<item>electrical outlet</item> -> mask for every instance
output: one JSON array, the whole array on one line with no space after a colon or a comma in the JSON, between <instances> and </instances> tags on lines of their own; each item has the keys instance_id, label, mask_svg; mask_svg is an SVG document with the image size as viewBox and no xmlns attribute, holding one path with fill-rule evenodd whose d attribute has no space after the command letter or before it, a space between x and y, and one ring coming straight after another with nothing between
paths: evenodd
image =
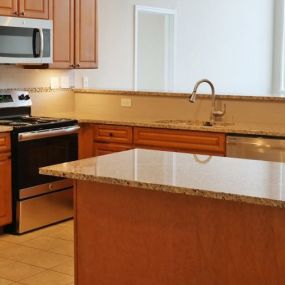
<instances>
[{"instance_id":1,"label":"electrical outlet","mask_svg":"<svg viewBox=\"0 0 285 285\"><path fill-rule=\"evenodd\" d=\"M51 77L50 80L50 88L53 89L59 89L59 78L57 77Z\"/></svg>"},{"instance_id":2,"label":"electrical outlet","mask_svg":"<svg viewBox=\"0 0 285 285\"><path fill-rule=\"evenodd\" d=\"M82 79L82 82L83 88L88 88L89 86L89 78L86 76L85 75Z\"/></svg>"},{"instance_id":3,"label":"electrical outlet","mask_svg":"<svg viewBox=\"0 0 285 285\"><path fill-rule=\"evenodd\" d=\"M121 106L124 107L130 107L128 108L132 107L132 99L130 98L121 98Z\"/></svg>"}]
</instances>

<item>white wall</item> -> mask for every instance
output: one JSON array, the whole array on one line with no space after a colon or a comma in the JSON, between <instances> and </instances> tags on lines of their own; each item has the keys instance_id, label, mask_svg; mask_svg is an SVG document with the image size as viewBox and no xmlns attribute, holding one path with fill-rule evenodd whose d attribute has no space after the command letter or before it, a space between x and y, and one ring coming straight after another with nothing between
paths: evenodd
<instances>
[{"instance_id":1,"label":"white wall","mask_svg":"<svg viewBox=\"0 0 285 285\"><path fill-rule=\"evenodd\" d=\"M99 16L99 70L76 71L76 86L81 88L83 75L89 76L90 87L106 89L133 89L134 45L134 4L177 9L176 75L175 90L180 91L187 91L192 90L194 83L199 79L207 77L215 82L218 93L235 93L256 95L271 94L273 20L274 1L270 0L200 0L98 0Z\"/></svg>"},{"instance_id":2,"label":"white wall","mask_svg":"<svg viewBox=\"0 0 285 285\"><path fill-rule=\"evenodd\" d=\"M176 9L177 11L176 81L174 89L178 91L191 91L196 80L206 77L214 81L218 93L233 93L257 95L270 94L271 84L273 21L273 0L154 0L98 0L99 34L99 70L82 70L74 71L76 87L82 87L82 76L89 76L89 86L100 89L133 89L134 77L134 4ZM0 88L31 87L48 87L50 83L50 77L66 75L70 76L72 81L73 71L25 70L19 68L0 66Z\"/></svg>"}]
</instances>

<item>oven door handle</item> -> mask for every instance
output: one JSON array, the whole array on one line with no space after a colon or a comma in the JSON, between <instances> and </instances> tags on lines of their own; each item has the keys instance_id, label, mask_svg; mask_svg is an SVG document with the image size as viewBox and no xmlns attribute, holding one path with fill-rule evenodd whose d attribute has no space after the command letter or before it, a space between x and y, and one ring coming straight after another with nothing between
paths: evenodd
<instances>
[{"instance_id":1,"label":"oven door handle","mask_svg":"<svg viewBox=\"0 0 285 285\"><path fill-rule=\"evenodd\" d=\"M68 127L55 129L45 130L31 132L19 133L18 136L18 141L21 142L35 140L46 138L62 136L64 136L79 133L80 127L78 126L71 126L73 127Z\"/></svg>"}]
</instances>

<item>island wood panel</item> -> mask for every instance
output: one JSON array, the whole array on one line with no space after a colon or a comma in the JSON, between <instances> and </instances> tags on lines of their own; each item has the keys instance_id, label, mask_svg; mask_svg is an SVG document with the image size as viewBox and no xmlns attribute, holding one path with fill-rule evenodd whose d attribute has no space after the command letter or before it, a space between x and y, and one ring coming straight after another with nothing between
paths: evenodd
<instances>
[{"instance_id":1,"label":"island wood panel","mask_svg":"<svg viewBox=\"0 0 285 285\"><path fill-rule=\"evenodd\" d=\"M23 17L34 18L45 19L49 19L49 0L19 0L19 15Z\"/></svg>"},{"instance_id":2,"label":"island wood panel","mask_svg":"<svg viewBox=\"0 0 285 285\"><path fill-rule=\"evenodd\" d=\"M50 7L50 16L53 21L53 64L50 64L50 68L73 68L74 66L74 29L75 25L74 18L74 0L48 0L53 4Z\"/></svg>"},{"instance_id":3,"label":"island wood panel","mask_svg":"<svg viewBox=\"0 0 285 285\"><path fill-rule=\"evenodd\" d=\"M95 125L94 128L94 140L98 142L120 143L127 144L132 144L133 140L133 128L131 127L126 126L108 125Z\"/></svg>"},{"instance_id":4,"label":"island wood panel","mask_svg":"<svg viewBox=\"0 0 285 285\"><path fill-rule=\"evenodd\" d=\"M75 0L75 68L97 68L97 0Z\"/></svg>"},{"instance_id":5,"label":"island wood panel","mask_svg":"<svg viewBox=\"0 0 285 285\"><path fill-rule=\"evenodd\" d=\"M94 145L94 150L93 152L94 156L99 156L113 153L117 152L126 151L131 149L134 147L131 145L118 144L108 143L101 143L95 142Z\"/></svg>"},{"instance_id":6,"label":"island wood panel","mask_svg":"<svg viewBox=\"0 0 285 285\"><path fill-rule=\"evenodd\" d=\"M75 200L75 228L76 284L84 285L97 284L173 285L180 284L199 285L203 284L219 285L223 284L238 285L251 284L266 285L271 284L280 285L285 284L285 229L284 225L285 215L285 209L250 204L169 193L152 191L113 185L102 184L83 181L76 181Z\"/></svg>"},{"instance_id":7,"label":"island wood panel","mask_svg":"<svg viewBox=\"0 0 285 285\"><path fill-rule=\"evenodd\" d=\"M174 130L164 129L142 128L134 127L134 143L136 147L143 147L156 149L177 151L190 152L213 155L225 155L225 141L226 141L224 133L218 133L195 131L188 131Z\"/></svg>"},{"instance_id":8,"label":"island wood panel","mask_svg":"<svg viewBox=\"0 0 285 285\"><path fill-rule=\"evenodd\" d=\"M0 15L3 16L17 16L18 14L18 0L1 0L0 3Z\"/></svg>"},{"instance_id":9,"label":"island wood panel","mask_svg":"<svg viewBox=\"0 0 285 285\"><path fill-rule=\"evenodd\" d=\"M78 155L79 159L83 159L92 157L94 156L93 147L93 124L80 124L79 139L79 145L78 143L79 148L78 151Z\"/></svg>"}]
</instances>

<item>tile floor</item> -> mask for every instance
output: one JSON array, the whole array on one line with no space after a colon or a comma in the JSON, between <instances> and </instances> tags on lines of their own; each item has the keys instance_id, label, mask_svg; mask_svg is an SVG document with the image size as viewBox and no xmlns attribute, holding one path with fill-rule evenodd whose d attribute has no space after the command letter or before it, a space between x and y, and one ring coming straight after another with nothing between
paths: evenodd
<instances>
[{"instance_id":1,"label":"tile floor","mask_svg":"<svg viewBox=\"0 0 285 285\"><path fill-rule=\"evenodd\" d=\"M74 285L74 269L73 230L73 221L68 221L63 223L40 230L20 236L4 234L0 234L0 285L14 285L18 284L37 285Z\"/></svg>"}]
</instances>

